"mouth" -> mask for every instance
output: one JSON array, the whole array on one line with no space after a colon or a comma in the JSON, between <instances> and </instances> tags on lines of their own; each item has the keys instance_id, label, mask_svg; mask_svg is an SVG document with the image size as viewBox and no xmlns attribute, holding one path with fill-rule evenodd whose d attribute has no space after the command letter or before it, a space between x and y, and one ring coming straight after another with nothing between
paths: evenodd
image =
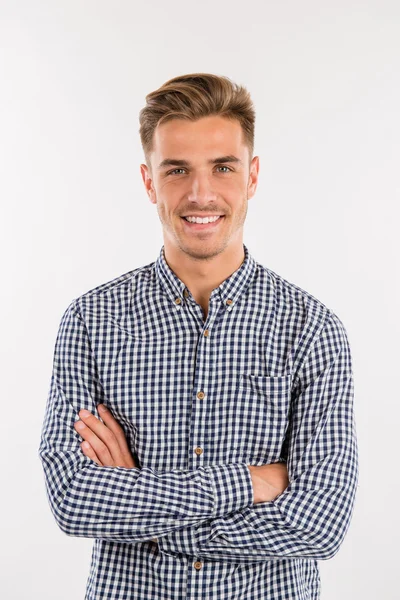
<instances>
[{"instance_id":1,"label":"mouth","mask_svg":"<svg viewBox=\"0 0 400 600\"><path fill-rule=\"evenodd\" d=\"M213 230L219 227L220 223L224 220L225 216L223 215L214 215L212 221L203 223L192 222L188 221L186 217L180 217L184 223L184 227L192 231L204 231ZM218 216L217 220L214 218Z\"/></svg>"}]
</instances>

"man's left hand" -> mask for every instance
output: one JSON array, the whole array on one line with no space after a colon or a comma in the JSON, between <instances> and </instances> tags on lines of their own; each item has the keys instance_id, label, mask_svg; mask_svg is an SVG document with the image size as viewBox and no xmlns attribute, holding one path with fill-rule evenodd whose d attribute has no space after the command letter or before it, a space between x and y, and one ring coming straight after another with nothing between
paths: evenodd
<instances>
[{"instance_id":1,"label":"man's left hand","mask_svg":"<svg viewBox=\"0 0 400 600\"><path fill-rule=\"evenodd\" d=\"M111 466L115 467L119 466L127 468L138 468L127 443L123 429L113 416L110 410L101 403L97 407L103 423L98 418L88 411L82 410L79 412L80 420L76 421L74 425L75 429L84 440L81 445L83 453L101 466Z\"/></svg>"}]
</instances>

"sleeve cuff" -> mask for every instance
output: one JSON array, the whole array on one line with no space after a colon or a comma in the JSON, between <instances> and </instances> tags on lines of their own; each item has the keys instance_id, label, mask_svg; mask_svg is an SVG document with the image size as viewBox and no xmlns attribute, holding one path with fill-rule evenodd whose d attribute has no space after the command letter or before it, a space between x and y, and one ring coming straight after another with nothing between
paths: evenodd
<instances>
[{"instance_id":1,"label":"sleeve cuff","mask_svg":"<svg viewBox=\"0 0 400 600\"><path fill-rule=\"evenodd\" d=\"M231 463L227 464L204 467L210 477L214 493L214 508L211 518L222 516L242 509L253 505L253 489L251 475L247 464L241 463Z\"/></svg>"}]
</instances>

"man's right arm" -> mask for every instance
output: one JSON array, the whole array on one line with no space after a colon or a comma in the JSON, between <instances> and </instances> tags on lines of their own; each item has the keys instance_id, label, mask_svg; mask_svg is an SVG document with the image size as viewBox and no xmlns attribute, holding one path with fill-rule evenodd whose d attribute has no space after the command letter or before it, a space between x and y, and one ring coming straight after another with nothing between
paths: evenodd
<instances>
[{"instance_id":1,"label":"man's right arm","mask_svg":"<svg viewBox=\"0 0 400 600\"><path fill-rule=\"evenodd\" d=\"M104 398L85 325L73 301L62 316L54 350L52 378L46 406L39 451L44 471L47 495L56 522L65 533L72 536L90 537L122 542L145 541L194 524L242 509L253 504L253 488L251 472L245 463L226 464L201 467L192 471L157 471L151 468L101 467L82 453L81 439L74 427L79 411L84 408L93 413Z\"/></svg>"}]
</instances>

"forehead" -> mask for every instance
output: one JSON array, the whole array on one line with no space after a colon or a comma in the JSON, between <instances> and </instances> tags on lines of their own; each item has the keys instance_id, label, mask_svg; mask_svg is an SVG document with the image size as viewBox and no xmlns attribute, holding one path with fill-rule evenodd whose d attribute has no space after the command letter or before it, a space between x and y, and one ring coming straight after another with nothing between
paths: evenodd
<instances>
[{"instance_id":1,"label":"forehead","mask_svg":"<svg viewBox=\"0 0 400 600\"><path fill-rule=\"evenodd\" d=\"M191 121L180 119L173 119L158 126L154 133L154 153L157 157L157 160L172 156L176 158L187 158L195 153L198 158L200 153L210 155L244 154L247 148L244 143L242 129L238 120L231 120L218 116L208 116L195 121Z\"/></svg>"}]
</instances>

